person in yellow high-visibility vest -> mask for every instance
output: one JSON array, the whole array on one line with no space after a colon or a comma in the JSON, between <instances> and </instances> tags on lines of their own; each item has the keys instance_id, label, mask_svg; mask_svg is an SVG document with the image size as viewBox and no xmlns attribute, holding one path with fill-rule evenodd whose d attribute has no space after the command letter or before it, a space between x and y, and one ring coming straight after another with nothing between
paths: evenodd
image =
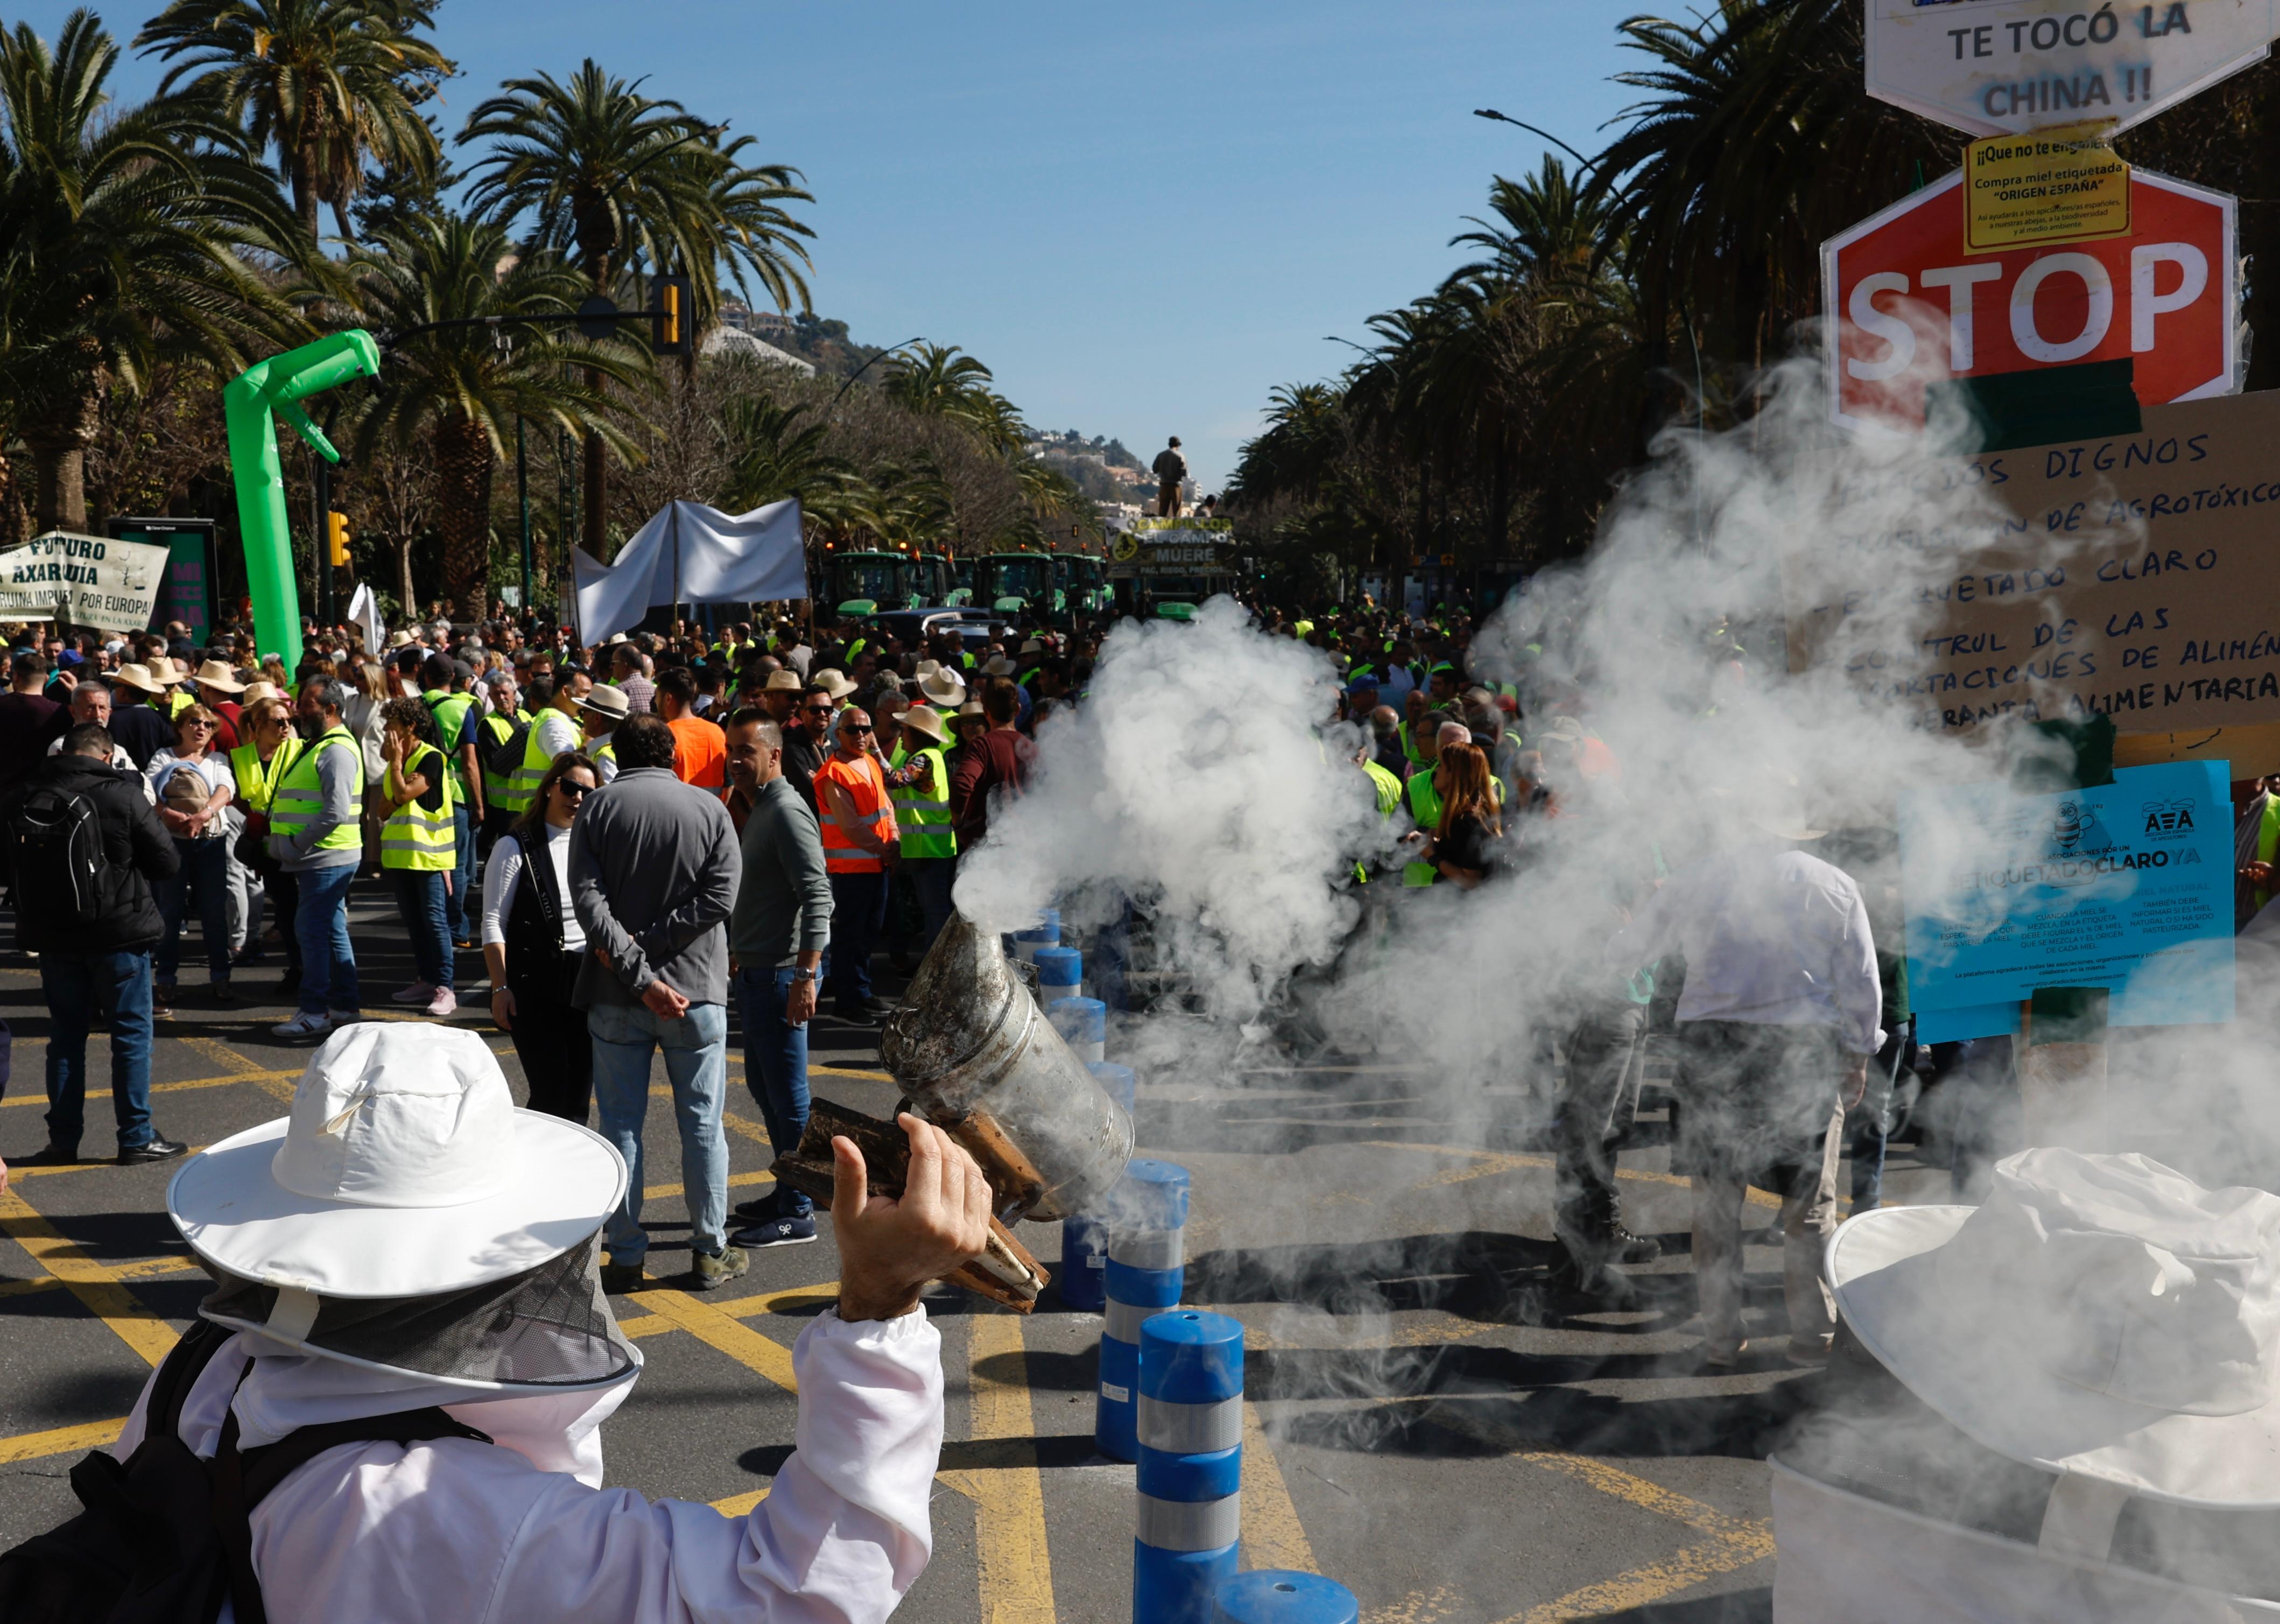
<instances>
[{"instance_id":1,"label":"person in yellow high-visibility vest","mask_svg":"<svg viewBox=\"0 0 2280 1624\"><path fill-rule=\"evenodd\" d=\"M297 700L297 724L309 742L294 758L273 793L268 851L300 886L295 924L303 952L297 1016L272 1029L279 1038L323 1037L340 1021L361 1017L358 972L346 921L347 894L362 857L363 751L341 715L347 690L339 679L317 673L303 681Z\"/></svg>"},{"instance_id":2,"label":"person in yellow high-visibility vest","mask_svg":"<svg viewBox=\"0 0 2280 1624\"><path fill-rule=\"evenodd\" d=\"M400 913L410 935L418 981L391 996L395 1003L418 1005L428 1017L440 1020L457 1012L453 944L448 921L446 897L457 876L457 802L450 759L439 744L433 710L421 700L397 697L382 707L388 814L381 830L381 867L393 884Z\"/></svg>"},{"instance_id":3,"label":"person in yellow high-visibility vest","mask_svg":"<svg viewBox=\"0 0 2280 1624\"><path fill-rule=\"evenodd\" d=\"M900 832L898 872L909 881L919 902L923 925L920 952L922 958L950 919L957 846L950 814L950 777L946 761L946 729L938 711L919 704L902 714L902 739L890 779L896 823Z\"/></svg>"}]
</instances>

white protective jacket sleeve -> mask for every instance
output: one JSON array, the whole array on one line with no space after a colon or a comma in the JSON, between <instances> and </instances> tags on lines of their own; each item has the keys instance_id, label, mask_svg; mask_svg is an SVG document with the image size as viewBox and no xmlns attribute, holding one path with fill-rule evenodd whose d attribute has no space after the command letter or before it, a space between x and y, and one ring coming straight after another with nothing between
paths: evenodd
<instances>
[{"instance_id":1,"label":"white protective jacket sleeve","mask_svg":"<svg viewBox=\"0 0 2280 1624\"><path fill-rule=\"evenodd\" d=\"M541 1469L505 1429L512 1448L456 1439L346 1446L322 1453L287 1478L253 1512L254 1559L272 1624L879 1624L893 1612L930 1558L929 1497L943 1435L940 1336L921 1311L892 1320L844 1323L828 1311L807 1326L793 1350L800 1394L796 1450L751 1513L730 1519L703 1504L646 1500L630 1489L591 1488L566 1471ZM234 1344L209 1366L185 1407L183 1432L194 1449L209 1453L243 1360ZM454 1415L481 1428L488 1405L453 1405ZM142 1435L140 1405L118 1447L124 1455Z\"/></svg>"}]
</instances>

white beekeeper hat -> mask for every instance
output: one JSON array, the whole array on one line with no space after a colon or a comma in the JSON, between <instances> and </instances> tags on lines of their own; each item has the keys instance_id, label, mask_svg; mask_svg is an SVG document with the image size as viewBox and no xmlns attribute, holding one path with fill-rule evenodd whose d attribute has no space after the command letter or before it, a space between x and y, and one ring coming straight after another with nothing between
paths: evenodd
<instances>
[{"instance_id":1,"label":"white beekeeper hat","mask_svg":"<svg viewBox=\"0 0 2280 1624\"><path fill-rule=\"evenodd\" d=\"M2103 1480L2147 1497L2206 1506L2280 1506L2280 1196L2243 1186L2211 1190L2149 1158L2038 1147L1999 1162L1988 1201L1977 1209L1944 1205L1877 1209L1848 1220L1829 1240L1825 1266L1841 1313L1866 1348L1914 1393L1975 1441L2008 1458L2052 1472Z\"/></svg>"},{"instance_id":2,"label":"white beekeeper hat","mask_svg":"<svg viewBox=\"0 0 2280 1624\"><path fill-rule=\"evenodd\" d=\"M627 1168L616 1148L582 1125L517 1108L495 1056L476 1034L434 1024L359 1023L339 1029L317 1051L297 1086L289 1117L244 1130L189 1159L169 1182L167 1211L189 1246L221 1279L200 1314L320 1357L474 1388L567 1389L610 1385L639 1369L640 1355L618 1332L600 1289L594 1246L603 1221L625 1196Z\"/></svg>"}]
</instances>

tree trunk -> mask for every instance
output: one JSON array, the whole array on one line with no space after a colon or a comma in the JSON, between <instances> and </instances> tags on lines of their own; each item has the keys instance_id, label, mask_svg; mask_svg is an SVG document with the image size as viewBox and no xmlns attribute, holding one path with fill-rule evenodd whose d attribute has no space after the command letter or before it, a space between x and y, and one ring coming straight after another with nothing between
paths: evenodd
<instances>
[{"instance_id":1,"label":"tree trunk","mask_svg":"<svg viewBox=\"0 0 2280 1624\"><path fill-rule=\"evenodd\" d=\"M319 199L314 142L304 138L297 146L289 169L296 216L311 243L319 242Z\"/></svg>"},{"instance_id":2,"label":"tree trunk","mask_svg":"<svg viewBox=\"0 0 2280 1624\"><path fill-rule=\"evenodd\" d=\"M76 399L58 402L53 414L24 428L23 438L33 454L36 480L35 521L42 533L58 528L86 529L85 454L97 430L101 399L101 379L90 371L83 391Z\"/></svg>"},{"instance_id":3,"label":"tree trunk","mask_svg":"<svg viewBox=\"0 0 2280 1624\"><path fill-rule=\"evenodd\" d=\"M435 429L438 526L443 541L445 597L457 601L463 617L480 620L487 602L489 581L490 496L495 458L488 432L480 421L455 416L443 419Z\"/></svg>"},{"instance_id":4,"label":"tree trunk","mask_svg":"<svg viewBox=\"0 0 2280 1624\"><path fill-rule=\"evenodd\" d=\"M397 595L400 607L399 611L406 625L417 619L417 602L412 568L412 551L417 536L408 529L395 538Z\"/></svg>"},{"instance_id":5,"label":"tree trunk","mask_svg":"<svg viewBox=\"0 0 2280 1624\"><path fill-rule=\"evenodd\" d=\"M0 548L13 547L27 539L25 524L25 512L19 483L19 469L4 453L0 451Z\"/></svg>"}]
</instances>

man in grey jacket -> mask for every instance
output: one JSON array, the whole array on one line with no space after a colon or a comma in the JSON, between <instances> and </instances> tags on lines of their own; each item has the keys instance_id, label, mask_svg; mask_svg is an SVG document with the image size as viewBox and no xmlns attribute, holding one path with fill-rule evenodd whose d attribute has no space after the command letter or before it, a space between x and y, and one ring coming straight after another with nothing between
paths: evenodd
<instances>
[{"instance_id":1,"label":"man in grey jacket","mask_svg":"<svg viewBox=\"0 0 2280 1624\"><path fill-rule=\"evenodd\" d=\"M761 1112L772 1146L781 1156L798 1144L809 1109L806 1023L814 1014L823 955L829 941L833 897L815 814L782 774L783 730L756 711L740 711L729 719L729 775L751 803L742 835L743 875L729 927L729 943L743 1025L747 1083ZM735 1209L744 1224L733 1239L746 1248L803 1243L816 1237L811 1202L804 1193L779 1184L767 1194Z\"/></svg>"},{"instance_id":2,"label":"man in grey jacket","mask_svg":"<svg viewBox=\"0 0 2280 1624\"><path fill-rule=\"evenodd\" d=\"M662 1048L682 1143L682 1181L691 1221L695 1285L710 1289L745 1273L746 1253L726 1242L728 1158L723 1132L726 1078L727 922L736 897L742 863L729 816L717 798L682 782L674 774L674 735L661 720L635 715L614 730L619 777L589 797L572 830L568 870L574 906L593 955L581 966L573 1001L588 1012L601 1132L617 1144L629 1168L628 1195L605 1228L605 1289L621 1292L639 1287L648 1240L639 1220L643 1180L642 1146L652 1055Z\"/></svg>"}]
</instances>

